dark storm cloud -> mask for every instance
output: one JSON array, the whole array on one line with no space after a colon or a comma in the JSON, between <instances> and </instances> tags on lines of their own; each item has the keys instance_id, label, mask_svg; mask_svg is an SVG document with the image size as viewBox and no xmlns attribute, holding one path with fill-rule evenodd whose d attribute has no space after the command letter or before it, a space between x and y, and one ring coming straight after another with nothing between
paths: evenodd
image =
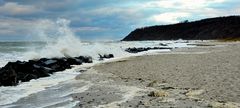
<instances>
[{"instance_id":1,"label":"dark storm cloud","mask_svg":"<svg viewBox=\"0 0 240 108\"><path fill-rule=\"evenodd\" d=\"M116 39L120 39L126 35L132 30L138 27L161 24L175 23L186 19L193 20L209 17L222 16L226 15L239 14L240 10L239 6L240 2L237 0L199 0L193 3L191 0L0 0L0 17L1 21L5 21L4 25L0 25L0 28L5 28L0 31L0 36L14 36L19 35L19 29L25 36L29 32L28 27L31 29L31 24L40 19L46 19L55 20L59 18L63 18L71 20L71 28L82 38L86 39L108 37L112 37ZM25 25L24 29L21 29L22 25ZM17 23L11 23L13 22L19 22Z\"/></svg>"}]
</instances>

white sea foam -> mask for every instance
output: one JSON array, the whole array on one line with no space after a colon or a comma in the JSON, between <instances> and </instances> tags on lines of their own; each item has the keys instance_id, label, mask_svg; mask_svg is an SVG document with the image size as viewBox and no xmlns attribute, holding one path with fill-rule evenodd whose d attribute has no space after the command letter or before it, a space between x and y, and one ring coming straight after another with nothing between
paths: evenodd
<instances>
[{"instance_id":1,"label":"white sea foam","mask_svg":"<svg viewBox=\"0 0 240 108\"><path fill-rule=\"evenodd\" d=\"M50 87L56 85L60 82L65 81L72 79L74 79L76 75L81 74L78 72L74 71L74 69L69 69L71 70L62 71L64 72L59 72L54 74L50 77L41 78L36 80L31 80L30 82L26 82L19 84L16 88L15 86L9 87L0 87L0 106L3 105L9 104L15 102L20 99L20 98L25 97L33 93L36 93L40 91L45 90L46 87Z\"/></svg>"}]
</instances>

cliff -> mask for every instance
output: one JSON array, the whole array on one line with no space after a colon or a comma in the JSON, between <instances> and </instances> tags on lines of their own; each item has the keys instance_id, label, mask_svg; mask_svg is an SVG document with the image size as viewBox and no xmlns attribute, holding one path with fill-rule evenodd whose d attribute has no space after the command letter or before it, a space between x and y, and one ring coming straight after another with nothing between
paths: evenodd
<instances>
[{"instance_id":1,"label":"cliff","mask_svg":"<svg viewBox=\"0 0 240 108\"><path fill-rule=\"evenodd\" d=\"M167 25L161 25L139 28L133 31L127 36L121 41L132 41L153 40L175 40L179 39L190 40L202 40L219 39L223 39L240 38L240 16L227 16L229 17L224 17L210 18L192 22L184 22L175 24Z\"/></svg>"}]
</instances>

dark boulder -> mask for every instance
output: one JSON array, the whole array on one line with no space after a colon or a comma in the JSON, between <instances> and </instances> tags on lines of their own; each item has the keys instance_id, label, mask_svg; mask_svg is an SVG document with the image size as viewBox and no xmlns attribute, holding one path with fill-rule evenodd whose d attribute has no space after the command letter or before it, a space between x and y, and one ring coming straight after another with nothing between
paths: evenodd
<instances>
[{"instance_id":1,"label":"dark boulder","mask_svg":"<svg viewBox=\"0 0 240 108\"><path fill-rule=\"evenodd\" d=\"M58 63L57 62L57 60L54 60L50 59L43 62L43 64L47 66L50 65Z\"/></svg>"},{"instance_id":2,"label":"dark boulder","mask_svg":"<svg viewBox=\"0 0 240 108\"><path fill-rule=\"evenodd\" d=\"M107 59L114 58L114 55L112 54L103 54L105 55L98 54L99 56L99 60L102 60L106 58Z\"/></svg>"},{"instance_id":3,"label":"dark boulder","mask_svg":"<svg viewBox=\"0 0 240 108\"><path fill-rule=\"evenodd\" d=\"M8 86L17 85L18 81L17 83L17 74L15 70L14 71L14 67L13 63L14 64L13 62L9 62L5 67L1 68L0 73L0 86Z\"/></svg>"},{"instance_id":4,"label":"dark boulder","mask_svg":"<svg viewBox=\"0 0 240 108\"><path fill-rule=\"evenodd\" d=\"M46 67L53 69L55 71L62 71L66 69L70 69L71 68L71 64L67 62L67 59L65 58L56 58L52 59L58 61L52 64L47 65Z\"/></svg>"},{"instance_id":5,"label":"dark boulder","mask_svg":"<svg viewBox=\"0 0 240 108\"><path fill-rule=\"evenodd\" d=\"M82 60L81 59L73 58L67 58L67 62L72 65L81 65L82 64Z\"/></svg>"},{"instance_id":6,"label":"dark boulder","mask_svg":"<svg viewBox=\"0 0 240 108\"><path fill-rule=\"evenodd\" d=\"M169 49L174 49L170 47L155 47L151 48L151 47L144 48L142 47L138 48L132 47L134 48L129 48L125 49L126 52L133 53L137 53L150 50L156 50Z\"/></svg>"},{"instance_id":7,"label":"dark boulder","mask_svg":"<svg viewBox=\"0 0 240 108\"><path fill-rule=\"evenodd\" d=\"M104 54L104 55L100 57L105 58L109 59L107 58L113 58L114 57L113 54Z\"/></svg>"},{"instance_id":8,"label":"dark boulder","mask_svg":"<svg viewBox=\"0 0 240 108\"><path fill-rule=\"evenodd\" d=\"M168 46L168 45L164 43L161 43L158 45L163 46Z\"/></svg>"},{"instance_id":9,"label":"dark boulder","mask_svg":"<svg viewBox=\"0 0 240 108\"><path fill-rule=\"evenodd\" d=\"M79 60L80 60L84 63L92 63L93 61L92 62L92 57L88 56L81 56L77 57L74 57Z\"/></svg>"}]
</instances>

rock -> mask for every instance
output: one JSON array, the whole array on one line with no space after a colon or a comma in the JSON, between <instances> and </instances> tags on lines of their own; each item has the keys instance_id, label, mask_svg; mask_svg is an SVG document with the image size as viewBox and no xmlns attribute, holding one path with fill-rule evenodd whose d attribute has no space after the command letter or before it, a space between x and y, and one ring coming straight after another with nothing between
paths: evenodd
<instances>
[{"instance_id":1,"label":"rock","mask_svg":"<svg viewBox=\"0 0 240 108\"><path fill-rule=\"evenodd\" d=\"M50 75L48 74L51 74L57 70L55 70L48 67L40 66L39 66L35 64L34 63L33 68L34 66L33 73L40 77L46 77Z\"/></svg>"},{"instance_id":2,"label":"rock","mask_svg":"<svg viewBox=\"0 0 240 108\"><path fill-rule=\"evenodd\" d=\"M105 58L114 58L114 55L112 54L107 54L109 55L104 55Z\"/></svg>"},{"instance_id":3,"label":"rock","mask_svg":"<svg viewBox=\"0 0 240 108\"><path fill-rule=\"evenodd\" d=\"M83 63L92 63L93 61L92 62L92 57L88 56L81 56L77 57L74 58L81 60L82 60Z\"/></svg>"},{"instance_id":4,"label":"rock","mask_svg":"<svg viewBox=\"0 0 240 108\"><path fill-rule=\"evenodd\" d=\"M72 65L81 65L82 64L82 60L81 59L73 58L67 58L67 62Z\"/></svg>"},{"instance_id":5,"label":"rock","mask_svg":"<svg viewBox=\"0 0 240 108\"><path fill-rule=\"evenodd\" d=\"M129 48L125 49L126 52L133 53L137 53L150 50L157 50L166 49L170 49L170 50L174 48L168 47L156 47L150 48L152 47L142 48L143 47L138 48L132 47L134 48Z\"/></svg>"},{"instance_id":6,"label":"rock","mask_svg":"<svg viewBox=\"0 0 240 108\"><path fill-rule=\"evenodd\" d=\"M99 56L99 60L103 60L105 57L107 59L114 58L114 55L112 54L103 54L105 55L98 54Z\"/></svg>"},{"instance_id":7,"label":"rock","mask_svg":"<svg viewBox=\"0 0 240 108\"><path fill-rule=\"evenodd\" d=\"M11 62L9 62L5 67L1 68L0 73L0 86L10 86L17 85L18 81L17 83L17 74L15 70L14 71L13 63Z\"/></svg>"},{"instance_id":8,"label":"rock","mask_svg":"<svg viewBox=\"0 0 240 108\"><path fill-rule=\"evenodd\" d=\"M165 46L169 46L167 44L161 43L158 45Z\"/></svg>"},{"instance_id":9,"label":"rock","mask_svg":"<svg viewBox=\"0 0 240 108\"><path fill-rule=\"evenodd\" d=\"M71 68L71 64L69 62L68 63L66 58L65 58L56 58L52 59L57 61L58 62L45 66L52 69L56 71L62 71L66 69L70 69Z\"/></svg>"},{"instance_id":10,"label":"rock","mask_svg":"<svg viewBox=\"0 0 240 108\"><path fill-rule=\"evenodd\" d=\"M50 65L58 62L56 61L58 60L53 60L49 59L51 60L46 60L44 63L44 65Z\"/></svg>"}]
</instances>

